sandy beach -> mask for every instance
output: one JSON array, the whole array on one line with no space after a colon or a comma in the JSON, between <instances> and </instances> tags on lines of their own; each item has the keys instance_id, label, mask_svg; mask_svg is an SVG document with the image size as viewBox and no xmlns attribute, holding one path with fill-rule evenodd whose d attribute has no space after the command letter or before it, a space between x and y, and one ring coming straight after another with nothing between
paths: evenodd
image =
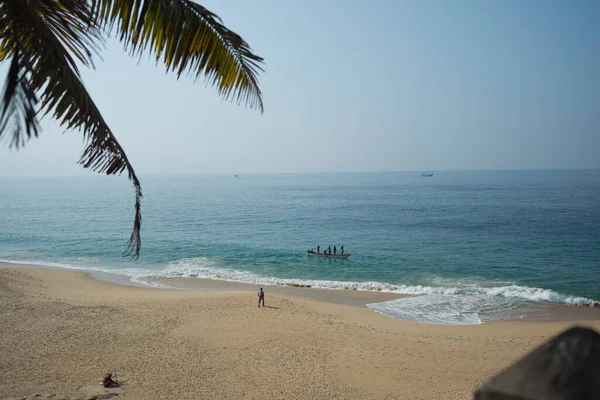
<instances>
[{"instance_id":1,"label":"sandy beach","mask_svg":"<svg viewBox=\"0 0 600 400\"><path fill-rule=\"evenodd\" d=\"M586 310L581 321L501 321L469 326L431 325L396 320L382 316L363 306L368 302L385 300L391 295L382 293L345 293L346 300L330 301L322 295L306 295L266 287L266 308L257 308L254 286L219 283L210 290L157 289L120 285L93 279L87 273L11 266L0 270L0 398L18 398L26 396L56 394L81 398L113 392L123 399L273 398L300 399L330 398L419 399L469 399L474 388L548 338L575 324L600 329L599 309ZM99 382L106 372L114 372L122 385L114 389L104 389ZM573 307L561 311L567 315Z\"/></svg>"}]
</instances>

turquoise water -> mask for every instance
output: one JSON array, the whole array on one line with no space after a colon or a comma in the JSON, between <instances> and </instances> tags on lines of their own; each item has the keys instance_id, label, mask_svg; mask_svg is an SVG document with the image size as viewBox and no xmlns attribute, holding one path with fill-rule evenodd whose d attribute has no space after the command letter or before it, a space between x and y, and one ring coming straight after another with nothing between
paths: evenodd
<instances>
[{"instance_id":1,"label":"turquoise water","mask_svg":"<svg viewBox=\"0 0 600 400\"><path fill-rule=\"evenodd\" d=\"M140 281L150 276L173 277L197 277L274 284L304 283L333 289L348 288L427 294L419 297L371 305L373 309L393 317L439 323L472 323L501 318L526 300L585 305L600 299L600 171L444 172L427 179L416 173L329 174L144 177L142 256L134 263L120 257L130 233L133 216L133 193L125 177L31 178L0 178L0 260L124 273ZM346 261L307 257L305 251L319 244L323 247L343 244L352 257Z\"/></svg>"}]
</instances>

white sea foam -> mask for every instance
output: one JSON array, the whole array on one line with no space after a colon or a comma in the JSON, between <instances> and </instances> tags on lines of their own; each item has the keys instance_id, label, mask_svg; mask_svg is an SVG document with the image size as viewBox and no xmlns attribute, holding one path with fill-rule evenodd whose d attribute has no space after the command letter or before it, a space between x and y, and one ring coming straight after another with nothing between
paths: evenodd
<instances>
[{"instance_id":1,"label":"white sea foam","mask_svg":"<svg viewBox=\"0 0 600 400\"><path fill-rule=\"evenodd\" d=\"M400 285L381 282L362 282L304 279L282 278L264 276L248 271L223 267L214 259L199 257L178 260L171 262L161 270L134 268L116 269L103 267L90 260L88 265L82 266L75 263L64 263L29 261L1 260L7 262L80 270L100 271L127 275L134 282L156 287L165 286L155 282L152 278L198 278L281 286L295 285L336 290L358 290L387 292L417 296L367 305L371 309L389 317L428 323L449 324L478 324L484 321L517 317L512 311L525 301L546 302L584 306L599 306L600 302L585 298L561 294L553 290L512 284L486 282L482 280L437 278L431 279L432 285Z\"/></svg>"},{"instance_id":2,"label":"white sea foam","mask_svg":"<svg viewBox=\"0 0 600 400\"><path fill-rule=\"evenodd\" d=\"M385 302L368 304L368 307L384 315L394 318L426 323L467 325L480 324L486 320L510 319L520 317L514 312L522 303L522 298L495 296L484 294L453 295L435 293L426 295L399 299Z\"/></svg>"},{"instance_id":3,"label":"white sea foam","mask_svg":"<svg viewBox=\"0 0 600 400\"><path fill-rule=\"evenodd\" d=\"M100 262L90 257L91 258L80 258L79 263L84 261L81 259L86 259L85 262L89 262L91 265L80 264L76 264L72 262L59 262L32 260L16 260L0 259L0 261L5 263L23 265L72 270L80 271L99 272L123 275L129 277L130 281L154 287L163 287L159 284L144 278L150 277L153 273L152 271L148 270L132 268L124 268L118 269L100 266L94 264Z\"/></svg>"},{"instance_id":4,"label":"white sea foam","mask_svg":"<svg viewBox=\"0 0 600 400\"><path fill-rule=\"evenodd\" d=\"M167 267L162 271L153 275L153 277L160 278L198 278L219 280L237 282L284 286L289 285L298 285L307 286L315 288L332 289L361 290L392 292L401 287L400 286L377 282L360 282L304 279L284 278L279 278L259 275L249 271L240 270L220 267L216 261L203 257L177 260L169 263Z\"/></svg>"},{"instance_id":5,"label":"white sea foam","mask_svg":"<svg viewBox=\"0 0 600 400\"><path fill-rule=\"evenodd\" d=\"M216 261L204 257L184 259L172 262L162 271L154 276L163 278L176 277L189 277L271 285L302 285L316 288L377 291L413 295L422 295L471 296L476 299L476 295L510 298L533 301L588 306L600 305L600 302L580 297L564 295L549 289L538 288L512 284L507 284L496 286L484 286L480 283L472 283L475 281L459 280L450 281L446 279L444 283L458 286L432 286L410 285L398 285L382 282L363 282L299 279L268 277L263 276L247 271L220 267Z\"/></svg>"},{"instance_id":6,"label":"white sea foam","mask_svg":"<svg viewBox=\"0 0 600 400\"><path fill-rule=\"evenodd\" d=\"M74 264L63 262L40 261L38 260L8 260L0 259L0 263L1 262L12 264L25 265L37 266L54 268L58 268L80 270L90 270L90 268Z\"/></svg>"}]
</instances>

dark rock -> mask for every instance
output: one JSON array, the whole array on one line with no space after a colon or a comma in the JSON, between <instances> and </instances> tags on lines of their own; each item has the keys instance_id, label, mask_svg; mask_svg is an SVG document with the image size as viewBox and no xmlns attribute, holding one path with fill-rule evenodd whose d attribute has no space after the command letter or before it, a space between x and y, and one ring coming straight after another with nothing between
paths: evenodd
<instances>
[{"instance_id":1,"label":"dark rock","mask_svg":"<svg viewBox=\"0 0 600 400\"><path fill-rule=\"evenodd\" d=\"M490 379L476 390L474 394L474 400L585 400L600 399L600 336L595 330L579 327L573 327L535 349L514 364Z\"/></svg>"}]
</instances>

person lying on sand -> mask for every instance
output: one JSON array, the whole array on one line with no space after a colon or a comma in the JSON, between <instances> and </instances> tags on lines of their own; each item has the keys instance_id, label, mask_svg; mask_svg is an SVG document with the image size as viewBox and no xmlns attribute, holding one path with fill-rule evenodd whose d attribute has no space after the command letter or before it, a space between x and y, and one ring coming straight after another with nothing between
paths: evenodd
<instances>
[{"instance_id":1,"label":"person lying on sand","mask_svg":"<svg viewBox=\"0 0 600 400\"><path fill-rule=\"evenodd\" d=\"M106 388L116 387L119 385L116 381L112 379L112 373L107 373L104 377L102 383L102 385Z\"/></svg>"}]
</instances>

